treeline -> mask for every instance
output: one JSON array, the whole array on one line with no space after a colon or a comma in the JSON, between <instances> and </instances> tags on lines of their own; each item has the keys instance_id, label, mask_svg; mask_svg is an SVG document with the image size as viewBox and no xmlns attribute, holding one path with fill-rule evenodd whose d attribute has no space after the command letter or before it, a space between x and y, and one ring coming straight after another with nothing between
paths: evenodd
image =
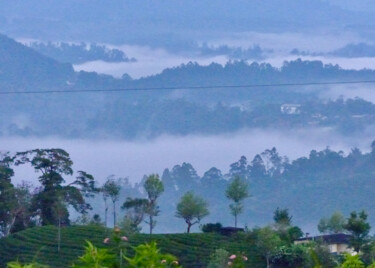
<instances>
[{"instance_id":1,"label":"treeline","mask_svg":"<svg viewBox=\"0 0 375 268\"><path fill-rule=\"evenodd\" d=\"M323 102L307 101L301 102L295 114L287 114L280 109L283 103L261 104L256 106L248 105L231 105L220 103L213 105L199 104L185 99L163 100L145 100L138 102L129 102L120 98L116 101L106 104L100 112L95 111L94 102L87 107L94 110L85 110L82 116L68 122L61 116L51 121L49 116L45 116L35 110L31 110L27 116L19 116L22 123L18 123L17 116L13 115L15 119L10 123L6 117L0 118L0 133L4 136L27 136L57 135L74 138L81 137L97 138L105 135L130 140L142 138L155 138L165 134L181 136L194 134L199 135L214 135L220 133L230 133L246 129L253 129L276 128L282 131L293 129L318 128L331 127L341 134L350 135L359 134L375 125L375 105L362 99L352 99L344 100L340 98L334 101ZM79 105L74 99L63 98L69 103ZM46 105L45 109L52 109L54 101ZM62 122L66 122L63 127Z\"/></svg>"},{"instance_id":2,"label":"treeline","mask_svg":"<svg viewBox=\"0 0 375 268\"><path fill-rule=\"evenodd\" d=\"M287 207L292 211L299 225L305 228L315 229L316 224L322 216L327 216L337 210L341 210L345 213L349 213L354 210L366 209L372 216L375 212L371 200L375 186L373 174L375 170L373 163L375 159L375 151L373 147L369 153L363 153L357 148L346 154L334 151L328 148L321 151L312 150L308 157L301 157L292 161L278 153L275 147L258 154L250 162L244 155L236 162L231 164L228 171L224 172L215 167L210 168L201 177L190 163L184 163L165 170L160 177L165 189L159 200L160 208L162 212L158 221L162 223L156 228L160 233L169 230L178 231L181 223L173 216L178 201L186 192L191 191L200 196L204 197L208 203L211 214L206 219L210 221L220 221L226 225L232 225L233 221L228 218L230 211L228 207L229 203L224 194L232 177L238 176L244 179L250 186L251 197L244 201L244 212L239 218L239 224L244 225L262 225L270 221L270 216L277 206ZM144 196L142 188L145 178L141 183L134 185L127 183L123 184L123 196L138 197ZM370 222L374 223L374 219L370 217ZM101 207L98 202L97 207Z\"/></svg>"},{"instance_id":3,"label":"treeline","mask_svg":"<svg viewBox=\"0 0 375 268\"><path fill-rule=\"evenodd\" d=\"M78 44L60 43L55 43L47 42L49 43L32 42L28 46L32 48L38 52L46 56L54 59L60 62L65 63L78 64L91 61L96 61L100 60L108 62L133 62L137 60L133 58L128 58L125 53L120 50L116 49L110 49L102 45L94 44L96 43L90 44L83 43Z\"/></svg>"},{"instance_id":4,"label":"treeline","mask_svg":"<svg viewBox=\"0 0 375 268\"><path fill-rule=\"evenodd\" d=\"M139 137L157 137L163 134L179 135L198 134L211 135L219 133L228 133L238 131L242 129L275 128L284 130L309 128L314 127L332 127L344 134L354 135L354 133L360 133L367 128L375 124L375 105L370 102L358 98L345 100L340 98L336 100L324 103L319 101L301 101L295 113L289 114L285 113L281 110L282 102L254 106L250 104L246 105L231 105L220 103L213 105L208 105L196 103L183 99L158 101L154 100L132 103L120 100L107 105L105 109L88 121L88 129L92 132L109 132L121 138L132 139Z\"/></svg>"},{"instance_id":5,"label":"treeline","mask_svg":"<svg viewBox=\"0 0 375 268\"><path fill-rule=\"evenodd\" d=\"M312 150L308 157L301 157L292 161L278 153L275 147L256 155L250 162L244 155L236 162L231 164L228 172L224 172L213 166L200 177L190 163L184 163L165 170L160 177L154 174L163 186L159 194L149 194L144 186L151 176L145 176L141 182L133 185L126 179L119 180L116 176L109 177L103 185L98 185L90 174L80 170L76 179L69 184L63 182L73 174L72 163L68 153L60 149L38 149L13 155L6 154L1 158L2 194L3 222L2 233L7 234L33 225L54 223L69 224L70 220L66 206L71 205L77 212L87 212L90 207L94 209L88 215L98 214L97 219L101 218L107 226L112 226L123 220L126 208L131 208L134 214L140 213L138 228L142 226L145 213L145 204L154 204L157 196L157 208L147 209L158 214L157 232L181 231L182 222L175 217L176 208L178 203L187 192L204 199L210 213L205 220L213 222L219 221L226 225L232 225L230 202L225 196L226 191L235 178L241 178L249 187L250 197L243 200L238 220L240 226L262 225L270 221L270 216L276 207L288 207L293 213L298 224L304 228L313 228L321 217L327 216L337 210L347 213L356 210L366 209L371 216L375 214L371 200L375 189L374 176L375 147L373 143L370 152L364 154L358 149L354 149L348 154L331 150L327 148L321 151ZM16 186L12 180L16 167L21 164L31 164L40 175L38 186L31 186L29 182ZM119 207L128 201L130 201L122 211ZM114 220L109 220L109 213L114 213ZM109 195L112 190L115 195ZM138 206L132 208L131 204ZM375 223L371 217L370 222ZM149 223L154 221L149 218ZM85 196L90 198L85 200Z\"/></svg>"}]
</instances>

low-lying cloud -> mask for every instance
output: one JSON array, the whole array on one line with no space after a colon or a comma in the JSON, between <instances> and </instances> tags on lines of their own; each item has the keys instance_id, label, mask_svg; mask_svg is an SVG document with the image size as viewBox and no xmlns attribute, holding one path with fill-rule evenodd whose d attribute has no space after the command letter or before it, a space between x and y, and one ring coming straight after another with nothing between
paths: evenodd
<instances>
[{"instance_id":1,"label":"low-lying cloud","mask_svg":"<svg viewBox=\"0 0 375 268\"><path fill-rule=\"evenodd\" d=\"M14 152L38 148L61 148L69 152L74 163L74 171L83 170L94 175L97 180L104 181L107 176L113 174L119 177L129 177L131 182L138 182L146 174L157 173L161 174L165 168L170 168L185 161L191 163L201 175L210 168L214 166L220 169L225 173L229 170L229 164L239 160L240 156L245 155L250 162L256 153L260 153L275 146L281 155L285 155L292 159L308 155L312 149L321 150L328 146L334 150L342 150L348 153L352 147L357 147L367 152L374 137L369 132L357 137L341 136L332 129L308 129L283 131L273 130L253 130L243 131L233 134L214 136L192 136L182 137L164 136L153 140L132 142L117 140L74 140L50 138L29 138L9 137L0 139L0 150ZM31 168L23 167L16 167L16 181L36 179L38 175L33 172Z\"/></svg>"},{"instance_id":2,"label":"low-lying cloud","mask_svg":"<svg viewBox=\"0 0 375 268\"><path fill-rule=\"evenodd\" d=\"M190 56L177 54L162 49L158 49L146 47L122 45L124 46L114 47L120 49L126 53L129 57L133 57L138 60L135 62L129 62L113 63L101 61L95 61L74 65L74 69L77 71L85 71L102 73L112 75L116 77L120 77L125 73L136 79L142 77L153 75L162 72L164 69L173 67L190 62L196 62L202 65L208 65L214 62L224 64L230 60L225 55L204 57L201 57L193 55Z\"/></svg>"}]
</instances>

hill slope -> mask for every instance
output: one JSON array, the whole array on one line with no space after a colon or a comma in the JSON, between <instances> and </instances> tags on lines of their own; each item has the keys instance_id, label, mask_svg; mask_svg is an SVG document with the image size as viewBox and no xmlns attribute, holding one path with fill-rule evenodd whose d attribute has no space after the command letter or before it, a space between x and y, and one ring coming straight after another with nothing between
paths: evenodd
<instances>
[{"instance_id":1,"label":"hill slope","mask_svg":"<svg viewBox=\"0 0 375 268\"><path fill-rule=\"evenodd\" d=\"M103 246L103 240L107 235L108 230L101 227L89 226L77 226L67 227L62 229L62 241L60 254L57 251L57 228L51 226L33 228L20 232L14 234L7 238L0 239L0 267L4 267L7 262L17 259L22 262L30 262L34 260L40 263L47 264L53 267L70 267L73 261L83 253L83 248L86 240L92 241L96 246ZM249 247L242 239L230 238L224 236L212 234L166 234L152 235L141 234L130 237L130 246L135 246L139 244L155 240L159 246L162 252L169 253L176 255L183 267L206 267L210 255L216 248L224 248L231 252L243 252L248 256L253 256L251 262L259 261L259 257L255 256L254 250ZM132 255L132 250L130 247L128 253Z\"/></svg>"}]
</instances>

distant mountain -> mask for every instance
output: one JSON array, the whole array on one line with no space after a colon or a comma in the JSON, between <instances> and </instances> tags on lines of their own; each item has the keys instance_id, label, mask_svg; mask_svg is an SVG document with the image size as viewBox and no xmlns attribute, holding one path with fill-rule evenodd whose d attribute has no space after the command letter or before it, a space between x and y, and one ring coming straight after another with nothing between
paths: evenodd
<instances>
[{"instance_id":1,"label":"distant mountain","mask_svg":"<svg viewBox=\"0 0 375 268\"><path fill-rule=\"evenodd\" d=\"M119 79L106 75L84 72L75 72L70 64L64 64L42 55L31 49L4 36L0 37L0 92L53 90L70 92L62 94L8 94L2 96L3 103L0 107L0 134L5 135L47 136L54 135L74 138L85 137L113 136L126 139L151 138L166 134L179 135L228 133L246 128L303 128L311 125L321 127L332 126L344 133L359 132L375 123L374 105L361 100L345 101L323 103L319 98L319 93L328 89L328 85L317 85L311 90L302 85L294 86L261 86L273 84L310 83L365 80L373 80L375 70L345 70L336 65L326 65L319 61L306 61L298 60L284 63L280 69L266 63L248 63L244 61L232 61L223 66L213 63L207 66L202 66L196 63L190 63L167 69L159 74L135 80L126 75ZM296 104L301 108L297 114L289 115L282 111L281 105L288 104ZM132 91L104 92L108 89L128 89ZM85 92L73 93L78 90L100 90L94 93ZM364 106L364 111L356 111L352 106Z\"/></svg>"},{"instance_id":2,"label":"distant mountain","mask_svg":"<svg viewBox=\"0 0 375 268\"><path fill-rule=\"evenodd\" d=\"M84 94L68 95L70 94L7 94L1 96L2 105L0 107L0 134L11 135L39 135L43 133L54 135L78 135L76 129L85 130L85 121L91 116L95 114L94 109L100 108L103 103L103 96L99 94L90 95ZM23 45L3 35L0 35L0 92L11 92L52 91L61 91L65 90L74 91L78 89L101 89L122 87L124 82L128 82L130 78L125 76L123 80L114 79L113 77L84 72L75 72L71 64L62 63L42 55L34 50ZM19 118L23 118L21 123Z\"/></svg>"},{"instance_id":3,"label":"distant mountain","mask_svg":"<svg viewBox=\"0 0 375 268\"><path fill-rule=\"evenodd\" d=\"M28 48L21 44L3 35L0 35L0 84L3 88L15 89L19 90L23 88L31 90L36 88L40 89L50 87L65 87L68 81L74 79L75 74L71 64L63 64L57 61L41 55L32 49Z\"/></svg>"}]
</instances>

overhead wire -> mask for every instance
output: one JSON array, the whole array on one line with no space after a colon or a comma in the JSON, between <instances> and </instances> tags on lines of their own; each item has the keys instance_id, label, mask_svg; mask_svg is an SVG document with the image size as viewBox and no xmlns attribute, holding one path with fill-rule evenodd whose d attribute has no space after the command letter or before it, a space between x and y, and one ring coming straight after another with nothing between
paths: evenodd
<instances>
[{"instance_id":1,"label":"overhead wire","mask_svg":"<svg viewBox=\"0 0 375 268\"><path fill-rule=\"evenodd\" d=\"M250 88L273 87L283 87L288 86L292 87L299 86L311 86L334 85L357 84L374 84L375 80L362 80L360 81L341 81L319 82L286 83L262 84L254 84L232 85L216 85L186 86L164 87L142 87L120 88L96 89L75 89L53 90L41 90L7 91L0 91L0 95L32 94L41 94L64 93L86 93L109 92L116 92L139 91L148 91L171 90L192 90L203 89L201 90L210 89L218 89L241 88Z\"/></svg>"}]
</instances>

